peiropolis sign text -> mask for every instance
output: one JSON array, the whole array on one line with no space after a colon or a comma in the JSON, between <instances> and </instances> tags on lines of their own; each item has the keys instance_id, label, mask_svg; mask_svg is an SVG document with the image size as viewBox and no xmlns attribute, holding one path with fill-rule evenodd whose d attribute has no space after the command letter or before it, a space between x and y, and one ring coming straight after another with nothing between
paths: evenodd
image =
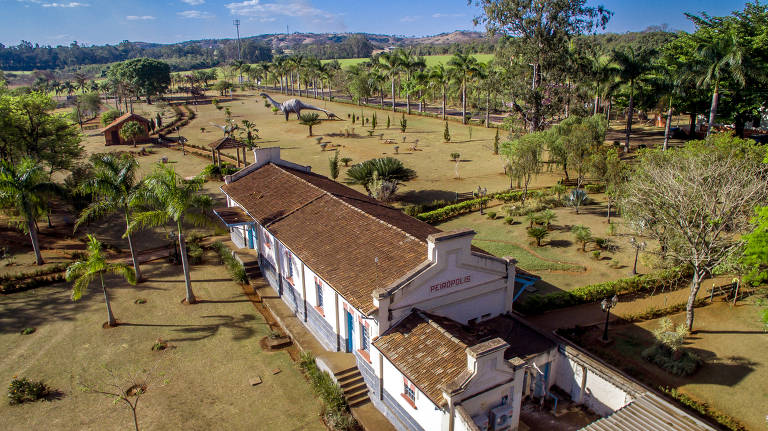
<instances>
[{"instance_id":1,"label":"peiropolis sign text","mask_svg":"<svg viewBox=\"0 0 768 431\"><path fill-rule=\"evenodd\" d=\"M461 278L461 277L454 279L449 280L439 283L430 286L430 293L438 292L444 289L452 288L466 283L469 283L471 279L469 274Z\"/></svg>"}]
</instances>

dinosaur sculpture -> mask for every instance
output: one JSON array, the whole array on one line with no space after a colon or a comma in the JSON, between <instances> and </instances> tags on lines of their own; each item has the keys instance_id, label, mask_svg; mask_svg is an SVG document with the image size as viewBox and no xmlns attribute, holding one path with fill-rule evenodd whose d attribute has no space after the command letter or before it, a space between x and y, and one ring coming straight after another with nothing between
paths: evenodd
<instances>
[{"instance_id":1,"label":"dinosaur sculpture","mask_svg":"<svg viewBox=\"0 0 768 431\"><path fill-rule=\"evenodd\" d=\"M330 118L338 118L336 115L322 108L319 108L302 102L301 100L293 98L281 103L278 102L273 99L266 93L260 93L260 96L264 97L275 107L284 113L287 122L290 113L295 113L299 119L302 110L312 110L325 112L329 119Z\"/></svg>"}]
</instances>

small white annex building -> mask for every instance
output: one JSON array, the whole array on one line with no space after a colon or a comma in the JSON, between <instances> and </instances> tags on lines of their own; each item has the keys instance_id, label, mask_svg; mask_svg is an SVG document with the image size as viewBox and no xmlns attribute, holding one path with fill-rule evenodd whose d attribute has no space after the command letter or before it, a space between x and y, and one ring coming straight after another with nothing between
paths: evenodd
<instances>
[{"instance_id":1,"label":"small white annex building","mask_svg":"<svg viewBox=\"0 0 768 431\"><path fill-rule=\"evenodd\" d=\"M260 267L267 280L327 350L353 353L373 403L399 430L517 430L521 403L525 396L546 396L555 383L576 398L609 414L633 401L634 392L602 373L589 374L594 367L512 315L514 298L535 278L517 269L514 260L498 258L471 245L473 230L444 232L341 184L311 172L310 168L281 160L279 148L254 149L255 163L226 178L222 190L227 196L227 207L215 211L229 228L236 246L258 250Z\"/></svg>"}]
</instances>

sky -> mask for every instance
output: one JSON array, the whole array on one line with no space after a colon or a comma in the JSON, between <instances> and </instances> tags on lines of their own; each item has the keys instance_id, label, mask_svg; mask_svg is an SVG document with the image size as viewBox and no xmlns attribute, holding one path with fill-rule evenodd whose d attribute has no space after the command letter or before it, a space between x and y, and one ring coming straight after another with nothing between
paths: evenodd
<instances>
[{"instance_id":1,"label":"sky","mask_svg":"<svg viewBox=\"0 0 768 431\"><path fill-rule=\"evenodd\" d=\"M181 0L0 0L0 43L9 46L24 40L43 45L67 45L74 41L83 44L115 44L123 40L168 43L199 39L236 37L232 19L240 19L240 36L269 33L300 32L360 32L414 36L423 36L458 30L484 30L473 26L472 19L480 13L479 9L467 5L467 0ZM590 5L601 4L615 13L605 31L617 32L638 31L653 25L667 24L670 29L692 31L693 27L683 14L687 12L697 13L704 11L712 15L721 16L744 7L745 1L723 0L675 0L672 8L667 0L587 0Z\"/></svg>"}]
</instances>

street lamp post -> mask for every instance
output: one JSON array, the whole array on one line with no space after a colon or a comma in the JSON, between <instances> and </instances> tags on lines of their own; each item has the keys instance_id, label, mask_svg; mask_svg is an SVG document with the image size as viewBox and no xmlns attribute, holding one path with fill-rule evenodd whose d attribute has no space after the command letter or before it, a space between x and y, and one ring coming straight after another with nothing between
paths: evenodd
<instances>
[{"instance_id":1,"label":"street lamp post","mask_svg":"<svg viewBox=\"0 0 768 431\"><path fill-rule=\"evenodd\" d=\"M633 268L632 272L632 276L637 274L637 269L636 271L639 252L642 250L646 247L646 241L638 242L633 236L630 240L630 244L634 247L636 251Z\"/></svg>"},{"instance_id":2,"label":"street lamp post","mask_svg":"<svg viewBox=\"0 0 768 431\"><path fill-rule=\"evenodd\" d=\"M479 185L478 188L476 192L477 197L480 199L484 198L487 194L487 188L481 188ZM483 215L484 203L481 199L479 206L480 204L480 214Z\"/></svg>"},{"instance_id":3,"label":"street lamp post","mask_svg":"<svg viewBox=\"0 0 768 431\"><path fill-rule=\"evenodd\" d=\"M602 311L606 313L606 317L603 335L601 340L604 342L608 342L608 325L610 313L610 310L617 305L618 301L617 295L614 295L611 299L605 298L600 303Z\"/></svg>"}]
</instances>

